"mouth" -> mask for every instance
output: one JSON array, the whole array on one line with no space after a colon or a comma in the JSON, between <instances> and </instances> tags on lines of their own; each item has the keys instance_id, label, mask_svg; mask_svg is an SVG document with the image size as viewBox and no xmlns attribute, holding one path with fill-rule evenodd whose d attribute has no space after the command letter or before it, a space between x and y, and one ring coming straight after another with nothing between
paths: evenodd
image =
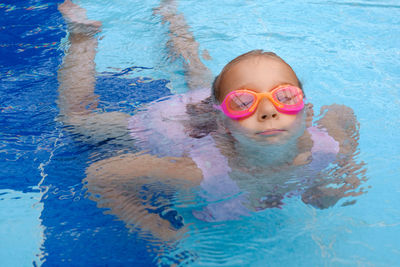
<instances>
[{"instance_id":1,"label":"mouth","mask_svg":"<svg viewBox=\"0 0 400 267\"><path fill-rule=\"evenodd\" d=\"M258 135L266 136L270 136L277 135L283 132L286 132L286 130L280 129L271 129L267 130L255 133Z\"/></svg>"}]
</instances>

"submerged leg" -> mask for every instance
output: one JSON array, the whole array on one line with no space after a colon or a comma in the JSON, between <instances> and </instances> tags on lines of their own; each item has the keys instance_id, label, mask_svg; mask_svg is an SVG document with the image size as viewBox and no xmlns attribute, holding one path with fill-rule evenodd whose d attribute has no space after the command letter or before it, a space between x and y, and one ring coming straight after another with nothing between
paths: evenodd
<instances>
[{"instance_id":1,"label":"submerged leg","mask_svg":"<svg viewBox=\"0 0 400 267\"><path fill-rule=\"evenodd\" d=\"M101 22L97 21L88 20L84 9L73 3L69 0L59 5L59 9L68 25L69 37L69 47L64 59L62 66L58 72L59 86L59 97L58 102L61 116L69 117L75 115L81 115L86 114L97 107L97 97L94 93L95 81L95 65L94 60L98 43L94 35L100 31L101 26Z\"/></svg>"},{"instance_id":2,"label":"submerged leg","mask_svg":"<svg viewBox=\"0 0 400 267\"><path fill-rule=\"evenodd\" d=\"M73 126L68 129L78 134L76 137L83 138L82 141L96 143L113 140L118 142L125 143L127 139L127 119L130 115L119 112L95 112L98 102L98 96L94 93L95 85L95 58L98 41L95 34L101 31L101 21L88 20L85 9L67 0L58 6L59 10L67 23L69 35L68 36L69 46L64 58L63 63L58 72L59 88L58 106L60 110L60 115L59 119L66 125Z\"/></svg>"},{"instance_id":3,"label":"submerged leg","mask_svg":"<svg viewBox=\"0 0 400 267\"><path fill-rule=\"evenodd\" d=\"M194 38L193 34L190 32L189 27L183 15L177 12L177 3L173 0L162 0L160 6L156 10L156 14L161 15L163 22L169 22L170 37L169 46L173 55L182 57L184 60L184 66L186 71L185 76L189 89L208 88L211 86L212 78L213 76L211 72L202 62L199 57L199 45ZM209 57L208 53L205 53L204 57L208 59Z\"/></svg>"}]
</instances>

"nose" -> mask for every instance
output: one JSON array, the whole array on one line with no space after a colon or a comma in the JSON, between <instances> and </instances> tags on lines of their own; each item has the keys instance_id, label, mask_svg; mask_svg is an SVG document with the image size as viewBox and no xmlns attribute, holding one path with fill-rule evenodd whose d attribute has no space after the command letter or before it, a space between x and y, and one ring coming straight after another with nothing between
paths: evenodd
<instances>
[{"instance_id":1,"label":"nose","mask_svg":"<svg viewBox=\"0 0 400 267\"><path fill-rule=\"evenodd\" d=\"M261 100L257 109L257 117L259 121L263 121L271 119L277 119L279 116L279 114L275 107L269 99L265 98Z\"/></svg>"}]
</instances>

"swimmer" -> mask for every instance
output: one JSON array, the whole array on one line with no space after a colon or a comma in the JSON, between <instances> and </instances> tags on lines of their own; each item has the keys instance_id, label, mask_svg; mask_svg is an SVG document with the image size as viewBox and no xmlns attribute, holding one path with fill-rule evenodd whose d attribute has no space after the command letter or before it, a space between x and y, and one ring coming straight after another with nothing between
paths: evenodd
<instances>
[{"instance_id":1,"label":"swimmer","mask_svg":"<svg viewBox=\"0 0 400 267\"><path fill-rule=\"evenodd\" d=\"M204 221L220 221L236 219L266 208L282 207L284 196L297 195L307 204L320 208L327 208L334 205L343 197L360 195L363 190L357 191L362 181L357 175L364 172L363 163L357 163L354 158L358 144L358 123L351 108L341 105L323 106L318 120L314 122L313 106L306 102L306 96L297 75L285 61L274 53L254 50L237 57L227 64L213 81L212 75L202 62L198 54L198 46L182 15L178 13L175 0L164 0L155 11L170 28L170 53L184 60L185 78L190 91L185 94L176 95L148 104L132 116L119 112L101 112L97 107L99 98L94 94L95 74L94 59L98 42L95 35L101 31L101 22L88 20L84 9L68 0L58 7L67 22L70 45L59 72L59 119L84 141L98 143L106 141L137 148L138 153L125 153L93 163L86 170L85 185L92 199L125 222L128 227L150 233L155 237L164 241L173 240L187 229L184 218L173 208L170 198L177 191L201 188L203 197L208 201L224 200L193 211L195 217ZM325 169L331 164L338 166L329 175L330 179L326 179Z\"/></svg>"}]
</instances>

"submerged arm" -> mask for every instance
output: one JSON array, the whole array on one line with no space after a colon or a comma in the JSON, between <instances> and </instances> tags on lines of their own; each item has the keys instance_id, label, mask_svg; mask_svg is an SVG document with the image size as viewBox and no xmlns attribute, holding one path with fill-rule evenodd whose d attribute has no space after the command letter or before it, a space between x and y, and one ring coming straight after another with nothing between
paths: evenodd
<instances>
[{"instance_id":1,"label":"submerged arm","mask_svg":"<svg viewBox=\"0 0 400 267\"><path fill-rule=\"evenodd\" d=\"M209 88L212 81L212 73L202 62L199 57L199 45L196 41L193 35L189 30L189 27L183 15L177 13L177 3L173 0L162 0L160 7L156 9L156 13L161 15L163 22L169 22L170 37L169 46L171 50L172 56L181 56L184 60L184 66L186 71L185 75L186 81L190 89ZM205 50L206 54L202 57L209 57Z\"/></svg>"},{"instance_id":2,"label":"submerged arm","mask_svg":"<svg viewBox=\"0 0 400 267\"><path fill-rule=\"evenodd\" d=\"M365 175L366 171L364 162L359 162L356 160L358 153L359 125L352 109L346 106L334 104L335 105L325 106L321 108L321 114L325 115L317 121L317 125L325 129L339 144L339 152L337 156L337 167L330 169L328 173L323 173L323 176L317 184L306 191L302 197L304 202L319 208L327 208L336 204L341 198L351 196L355 197L364 193L363 188L360 187L362 183L366 181ZM351 204L354 202L347 202L344 204Z\"/></svg>"},{"instance_id":3,"label":"submerged arm","mask_svg":"<svg viewBox=\"0 0 400 267\"><path fill-rule=\"evenodd\" d=\"M98 207L107 209L126 223L129 228L138 228L142 231L149 231L157 238L166 241L171 241L177 238L177 234L187 231L183 219L172 207L171 196L178 190L189 189L200 184L202 177L201 171L197 167L191 159L170 157L160 158L154 156L143 154L126 154L100 161L93 164L87 169L86 187L90 195L91 199L97 202Z\"/></svg>"}]
</instances>

